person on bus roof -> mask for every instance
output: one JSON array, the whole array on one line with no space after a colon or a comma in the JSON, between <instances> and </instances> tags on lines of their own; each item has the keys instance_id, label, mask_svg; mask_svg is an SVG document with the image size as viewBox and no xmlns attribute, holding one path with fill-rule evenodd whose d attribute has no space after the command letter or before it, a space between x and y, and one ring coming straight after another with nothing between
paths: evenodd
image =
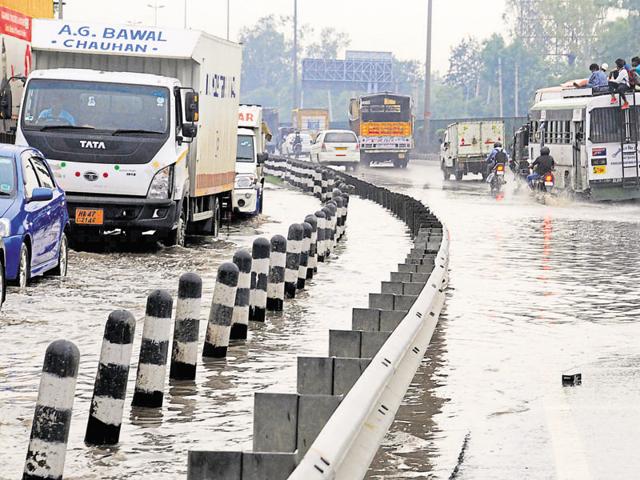
<instances>
[{"instance_id":1,"label":"person on bus roof","mask_svg":"<svg viewBox=\"0 0 640 480\"><path fill-rule=\"evenodd\" d=\"M617 103L616 94L620 94L620 97L623 101L622 109L625 110L629 108L629 104L624 94L629 91L631 86L629 71L627 68L625 60L620 58L616 60L616 71L617 75L612 75L609 79L609 87L611 94L611 104L613 105Z\"/></svg>"},{"instance_id":2,"label":"person on bus roof","mask_svg":"<svg viewBox=\"0 0 640 480\"><path fill-rule=\"evenodd\" d=\"M637 56L632 58L632 73L635 85L635 90L639 90L640 88L640 57Z\"/></svg>"},{"instance_id":3,"label":"person on bus roof","mask_svg":"<svg viewBox=\"0 0 640 480\"><path fill-rule=\"evenodd\" d=\"M533 173L527 177L527 181L529 185L533 188L533 182L539 178L553 171L555 167L555 162L553 158L550 154L550 150L547 146L543 146L540 151L540 156L536 158L536 159L531 166Z\"/></svg>"},{"instance_id":4,"label":"person on bus roof","mask_svg":"<svg viewBox=\"0 0 640 480\"><path fill-rule=\"evenodd\" d=\"M608 88L608 81L607 77L598 64L594 63L589 66L591 74L584 88L591 88L597 91L599 88L606 87ZM575 81L573 85L577 88L581 88Z\"/></svg>"}]
</instances>

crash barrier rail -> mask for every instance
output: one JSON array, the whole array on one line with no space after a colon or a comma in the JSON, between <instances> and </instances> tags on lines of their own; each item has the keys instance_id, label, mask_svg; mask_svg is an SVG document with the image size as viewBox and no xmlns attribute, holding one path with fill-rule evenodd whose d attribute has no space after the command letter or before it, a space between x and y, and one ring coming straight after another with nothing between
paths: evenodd
<instances>
[{"instance_id":1,"label":"crash barrier rail","mask_svg":"<svg viewBox=\"0 0 640 480\"><path fill-rule=\"evenodd\" d=\"M223 263L218 270L202 354L203 358L226 358L230 339L246 340L250 320L264 323L267 311L283 311L286 299L294 298L299 291L306 288L306 279L312 279L320 264L331 258L339 241L343 240L348 215L349 195L337 188L337 177L330 173L327 179L323 208L305 218L302 223L289 226L288 239L276 234L270 241L262 237L254 240L252 251L241 249L234 254L232 262ZM175 319L172 323L173 299L168 291L157 290L148 295L132 406L147 408L162 408L167 365L170 361L169 376L171 380L196 381L202 281L196 273L185 273L179 280ZM62 479L80 356L77 346L68 340L56 340L46 350L23 477L23 480ZM91 445L115 445L119 442L136 322L131 312L122 310L111 312L106 323L84 442ZM301 185L299 177L291 175L292 184ZM172 347L170 351L172 325L174 323Z\"/></svg>"},{"instance_id":2,"label":"crash barrier rail","mask_svg":"<svg viewBox=\"0 0 640 480\"><path fill-rule=\"evenodd\" d=\"M328 170L311 163L277 157L266 162L265 172L307 189L320 189L319 196L324 195L323 180L343 182L351 187L350 192L383 205L407 223L415 246L396 272L391 273L391 281L382 283L381 292L370 294L368 308L353 308L352 330L329 332L329 357L298 357L297 393L255 393L253 451L189 451L188 480L218 479L223 480L339 479L352 480L363 478L383 438L391 423L428 346L444 302L444 292L448 279L448 238L439 221L422 203L408 196L392 192L343 173Z\"/></svg>"}]
</instances>

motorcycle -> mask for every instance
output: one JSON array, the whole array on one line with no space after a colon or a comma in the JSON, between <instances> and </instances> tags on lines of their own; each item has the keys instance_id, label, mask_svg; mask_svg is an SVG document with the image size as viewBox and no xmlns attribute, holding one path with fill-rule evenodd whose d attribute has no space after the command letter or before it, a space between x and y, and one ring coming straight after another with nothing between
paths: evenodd
<instances>
[{"instance_id":1,"label":"motorcycle","mask_svg":"<svg viewBox=\"0 0 640 480\"><path fill-rule=\"evenodd\" d=\"M490 177L487 181L490 183L491 193L496 194L500 193L502 186L506 183L505 176L505 164L499 163L494 166Z\"/></svg>"},{"instance_id":2,"label":"motorcycle","mask_svg":"<svg viewBox=\"0 0 640 480\"><path fill-rule=\"evenodd\" d=\"M547 193L552 193L555 186L555 178L552 172L549 172L543 175L532 181L532 189L534 192Z\"/></svg>"},{"instance_id":3,"label":"motorcycle","mask_svg":"<svg viewBox=\"0 0 640 480\"><path fill-rule=\"evenodd\" d=\"M302 151L302 147L301 143L295 143L293 146L293 153L295 157L295 159L299 159L299 158L301 155Z\"/></svg>"}]
</instances>

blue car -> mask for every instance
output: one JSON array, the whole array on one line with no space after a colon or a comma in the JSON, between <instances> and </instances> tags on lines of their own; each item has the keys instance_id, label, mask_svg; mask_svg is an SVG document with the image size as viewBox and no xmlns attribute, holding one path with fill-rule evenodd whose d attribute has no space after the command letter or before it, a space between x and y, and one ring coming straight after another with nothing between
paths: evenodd
<instances>
[{"instance_id":1,"label":"blue car","mask_svg":"<svg viewBox=\"0 0 640 480\"><path fill-rule=\"evenodd\" d=\"M48 272L61 276L66 276L68 260L68 242L65 232L69 223L64 191L59 188L44 157L38 150L27 147L0 144L0 235L3 239L6 259L5 272L6 280L22 288L26 287L31 278Z\"/></svg>"}]
</instances>

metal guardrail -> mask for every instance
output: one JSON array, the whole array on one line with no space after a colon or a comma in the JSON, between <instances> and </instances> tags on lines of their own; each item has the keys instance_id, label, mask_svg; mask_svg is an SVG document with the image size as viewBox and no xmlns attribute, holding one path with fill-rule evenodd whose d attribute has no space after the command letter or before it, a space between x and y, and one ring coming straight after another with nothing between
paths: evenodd
<instances>
[{"instance_id":1,"label":"metal guardrail","mask_svg":"<svg viewBox=\"0 0 640 480\"><path fill-rule=\"evenodd\" d=\"M406 316L341 403L314 442L293 473L289 476L289 480L356 480L364 477L385 435L389 428L428 347L444 303L444 289L448 282L448 259L449 243L448 234L445 230L434 268L425 287Z\"/></svg>"}]
</instances>

